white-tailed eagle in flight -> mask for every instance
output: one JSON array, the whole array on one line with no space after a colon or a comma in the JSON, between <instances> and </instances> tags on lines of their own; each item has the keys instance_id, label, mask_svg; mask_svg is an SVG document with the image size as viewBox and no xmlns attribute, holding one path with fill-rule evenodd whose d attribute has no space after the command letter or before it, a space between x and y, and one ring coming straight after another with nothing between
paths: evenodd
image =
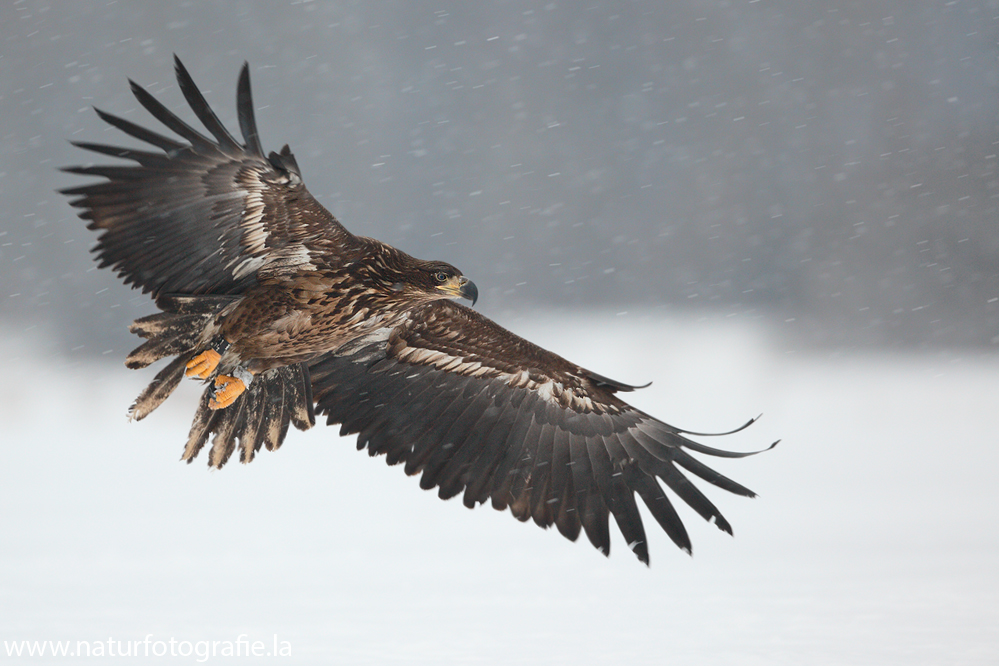
<instances>
[{"instance_id":1,"label":"white-tailed eagle in flight","mask_svg":"<svg viewBox=\"0 0 999 666\"><path fill-rule=\"evenodd\" d=\"M264 152L255 123L248 68L244 63L236 89L241 142L222 125L179 60L175 61L180 90L210 137L191 127L133 81L130 86L138 102L178 138L166 136L99 110L101 119L154 149L144 150L81 142L75 145L131 164L71 167L67 171L104 180L62 190L99 235L94 251L98 262L153 298L160 312L134 321L130 329L147 341L128 355L126 366L137 369L172 358L131 406L131 417L141 420L161 404L186 375L207 382L182 458L191 462L211 439L208 465L221 468L238 448L241 462L249 463L260 448L278 449L290 425L303 430L314 426L317 414L340 427L340 435L357 434L357 447L399 465L445 499L460 495L468 508L485 502L575 540L583 529L595 548L610 553L609 516L613 516L628 545L643 563L650 560L637 498L680 549L692 546L667 490L729 534L732 527L687 474L735 494L752 497L752 491L706 466L689 452L736 459L750 454L724 451L690 440L688 434L627 404L617 395L637 388L601 376L521 338L453 299L477 300L476 285L447 262L419 260L384 243L352 234L307 191L292 151Z\"/></svg>"}]
</instances>

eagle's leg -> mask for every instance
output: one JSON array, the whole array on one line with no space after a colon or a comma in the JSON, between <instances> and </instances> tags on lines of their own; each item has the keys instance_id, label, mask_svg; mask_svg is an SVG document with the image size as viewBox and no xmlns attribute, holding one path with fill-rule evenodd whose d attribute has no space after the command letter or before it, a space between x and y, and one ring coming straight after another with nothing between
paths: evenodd
<instances>
[{"instance_id":1,"label":"eagle's leg","mask_svg":"<svg viewBox=\"0 0 999 666\"><path fill-rule=\"evenodd\" d=\"M231 345L220 334L212 342L211 346L206 350L200 353L187 363L185 374L188 377L199 377L203 379L208 379L212 372L217 368L222 356Z\"/></svg>"},{"instance_id":2,"label":"eagle's leg","mask_svg":"<svg viewBox=\"0 0 999 666\"><path fill-rule=\"evenodd\" d=\"M234 402L247 388L252 381L253 375L250 371L242 367L237 367L232 376L226 375L220 375L216 378L212 396L208 404L209 408L214 410L226 408Z\"/></svg>"}]
</instances>

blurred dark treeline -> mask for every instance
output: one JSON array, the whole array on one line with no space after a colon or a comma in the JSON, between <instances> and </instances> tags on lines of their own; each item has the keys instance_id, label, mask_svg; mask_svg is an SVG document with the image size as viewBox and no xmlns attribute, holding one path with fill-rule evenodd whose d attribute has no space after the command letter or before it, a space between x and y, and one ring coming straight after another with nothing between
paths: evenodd
<instances>
[{"instance_id":1,"label":"blurred dark treeline","mask_svg":"<svg viewBox=\"0 0 999 666\"><path fill-rule=\"evenodd\" d=\"M794 321L797 332L820 344L958 345L999 343L999 224L997 220L999 129L999 2L729 0L462 3L386 2L300 3L28 2L0 6L0 321L14 327L42 326L59 334L65 348L101 349L126 339L123 322L150 311L149 301L93 267L87 252L94 239L55 189L79 181L55 168L100 159L70 147L67 138L129 144L92 114L92 105L159 129L128 93L129 76L193 121L172 78L172 53L180 55L224 122L235 130L235 79L242 60L250 61L261 135L267 150L292 145L311 191L355 233L377 237L416 255L453 262L479 283L484 311L494 314L543 307L702 309Z\"/></svg>"}]
</instances>

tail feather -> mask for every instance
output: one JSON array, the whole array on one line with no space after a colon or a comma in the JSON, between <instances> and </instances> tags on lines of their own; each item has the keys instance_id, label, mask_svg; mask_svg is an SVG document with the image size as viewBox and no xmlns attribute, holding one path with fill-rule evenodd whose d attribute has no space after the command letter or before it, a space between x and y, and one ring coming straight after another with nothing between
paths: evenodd
<instances>
[{"instance_id":1,"label":"tail feather","mask_svg":"<svg viewBox=\"0 0 999 666\"><path fill-rule=\"evenodd\" d=\"M209 409L208 404L210 397L210 391L206 390L193 420L188 439L181 460L191 463L201 450L213 431L213 426L222 412Z\"/></svg>"},{"instance_id":2,"label":"tail feather","mask_svg":"<svg viewBox=\"0 0 999 666\"><path fill-rule=\"evenodd\" d=\"M217 410L218 417L216 419L217 425L212 442L212 446L208 454L208 466L219 469L224 465L235 450L237 436L236 431L238 426L245 422L244 408L248 402L244 399L238 401L224 410ZM206 394L210 395L212 391L206 390Z\"/></svg>"},{"instance_id":3,"label":"tail feather","mask_svg":"<svg viewBox=\"0 0 999 666\"><path fill-rule=\"evenodd\" d=\"M128 354L125 366L133 370L143 368L168 356L183 355L193 356L193 352L203 343L202 336L206 328L210 325L212 317L208 315L179 315L161 312L135 321L130 327L131 332L148 340Z\"/></svg>"},{"instance_id":4,"label":"tail feather","mask_svg":"<svg viewBox=\"0 0 999 666\"><path fill-rule=\"evenodd\" d=\"M126 366L132 369L143 368L165 357L185 354L199 349L213 336L212 325L224 309L235 302L236 298L227 296L200 296L168 295L157 299L157 306L163 311L135 320L128 329L148 341L131 351L126 360Z\"/></svg>"},{"instance_id":5,"label":"tail feather","mask_svg":"<svg viewBox=\"0 0 999 666\"><path fill-rule=\"evenodd\" d=\"M247 463L254 459L255 454L264 443L264 432L262 428L266 425L263 418L264 414L261 408L261 392L252 391L243 396L245 412L244 416L245 420L241 437L239 438L240 452L240 462Z\"/></svg>"},{"instance_id":6,"label":"tail feather","mask_svg":"<svg viewBox=\"0 0 999 666\"><path fill-rule=\"evenodd\" d=\"M194 355L194 351L181 354L165 368L158 373L154 379L140 394L129 409L129 418L135 420L141 420L157 408L171 395L185 375L186 365Z\"/></svg>"},{"instance_id":7,"label":"tail feather","mask_svg":"<svg viewBox=\"0 0 999 666\"><path fill-rule=\"evenodd\" d=\"M206 388L198 407L182 459L191 463L214 433L207 463L210 467L219 468L225 465L239 444L241 463L250 463L262 446L274 451L281 446L290 424L301 430L307 430L315 424L313 405L305 399L310 393L307 387L311 379L306 365L299 364L267 370L256 377L236 403L226 409L213 410L207 405L212 396L211 388Z\"/></svg>"},{"instance_id":8,"label":"tail feather","mask_svg":"<svg viewBox=\"0 0 999 666\"><path fill-rule=\"evenodd\" d=\"M311 379L307 365L303 364L287 367L289 375L285 384L285 405L291 424L300 430L307 430L315 424L315 416L311 388Z\"/></svg>"}]
</instances>

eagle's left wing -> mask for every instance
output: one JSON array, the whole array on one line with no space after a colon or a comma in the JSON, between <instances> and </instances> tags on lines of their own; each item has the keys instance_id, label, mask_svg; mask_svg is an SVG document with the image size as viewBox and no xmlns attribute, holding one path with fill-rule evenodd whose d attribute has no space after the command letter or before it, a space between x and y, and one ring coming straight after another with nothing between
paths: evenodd
<instances>
[{"instance_id":1,"label":"eagle's left wing","mask_svg":"<svg viewBox=\"0 0 999 666\"><path fill-rule=\"evenodd\" d=\"M385 454L389 464L404 463L406 474L422 474L420 485L446 499L462 493L466 507L490 500L494 507L547 528L554 524L565 537L575 541L582 527L595 547L609 554L608 516L612 513L628 545L643 562L649 563L646 536L635 498L636 492L661 527L680 548L691 551L689 536L659 481L702 516L730 534L731 526L712 503L682 474L681 468L722 489L752 498L752 491L714 471L690 455L687 450L722 457L740 457L751 454L722 451L691 441L679 430L628 405L614 394L634 388L594 374L513 334L470 309L449 301L436 301L413 311L406 325L372 333L309 365L317 414L327 414L329 423L341 423L341 435L358 433L358 449L366 447L371 455Z\"/></svg>"},{"instance_id":2,"label":"eagle's left wing","mask_svg":"<svg viewBox=\"0 0 999 666\"><path fill-rule=\"evenodd\" d=\"M331 253L356 241L304 187L297 163L286 145L280 153L265 154L257 133L247 64L242 67L237 88L238 119L244 142L238 142L221 123L178 58L174 58L177 80L187 102L213 138L207 137L183 121L137 83L130 81L132 92L142 106L183 141L156 133L125 119L97 110L99 116L117 129L156 148L161 152L74 141L76 146L105 155L131 160L135 165L65 167L67 172L104 177L106 181L60 190L75 199L71 202L91 229L101 231L95 251L102 267L111 266L125 281L156 297L166 294L238 294L256 282L259 270L292 268L310 262L310 248L318 243Z\"/></svg>"}]
</instances>

